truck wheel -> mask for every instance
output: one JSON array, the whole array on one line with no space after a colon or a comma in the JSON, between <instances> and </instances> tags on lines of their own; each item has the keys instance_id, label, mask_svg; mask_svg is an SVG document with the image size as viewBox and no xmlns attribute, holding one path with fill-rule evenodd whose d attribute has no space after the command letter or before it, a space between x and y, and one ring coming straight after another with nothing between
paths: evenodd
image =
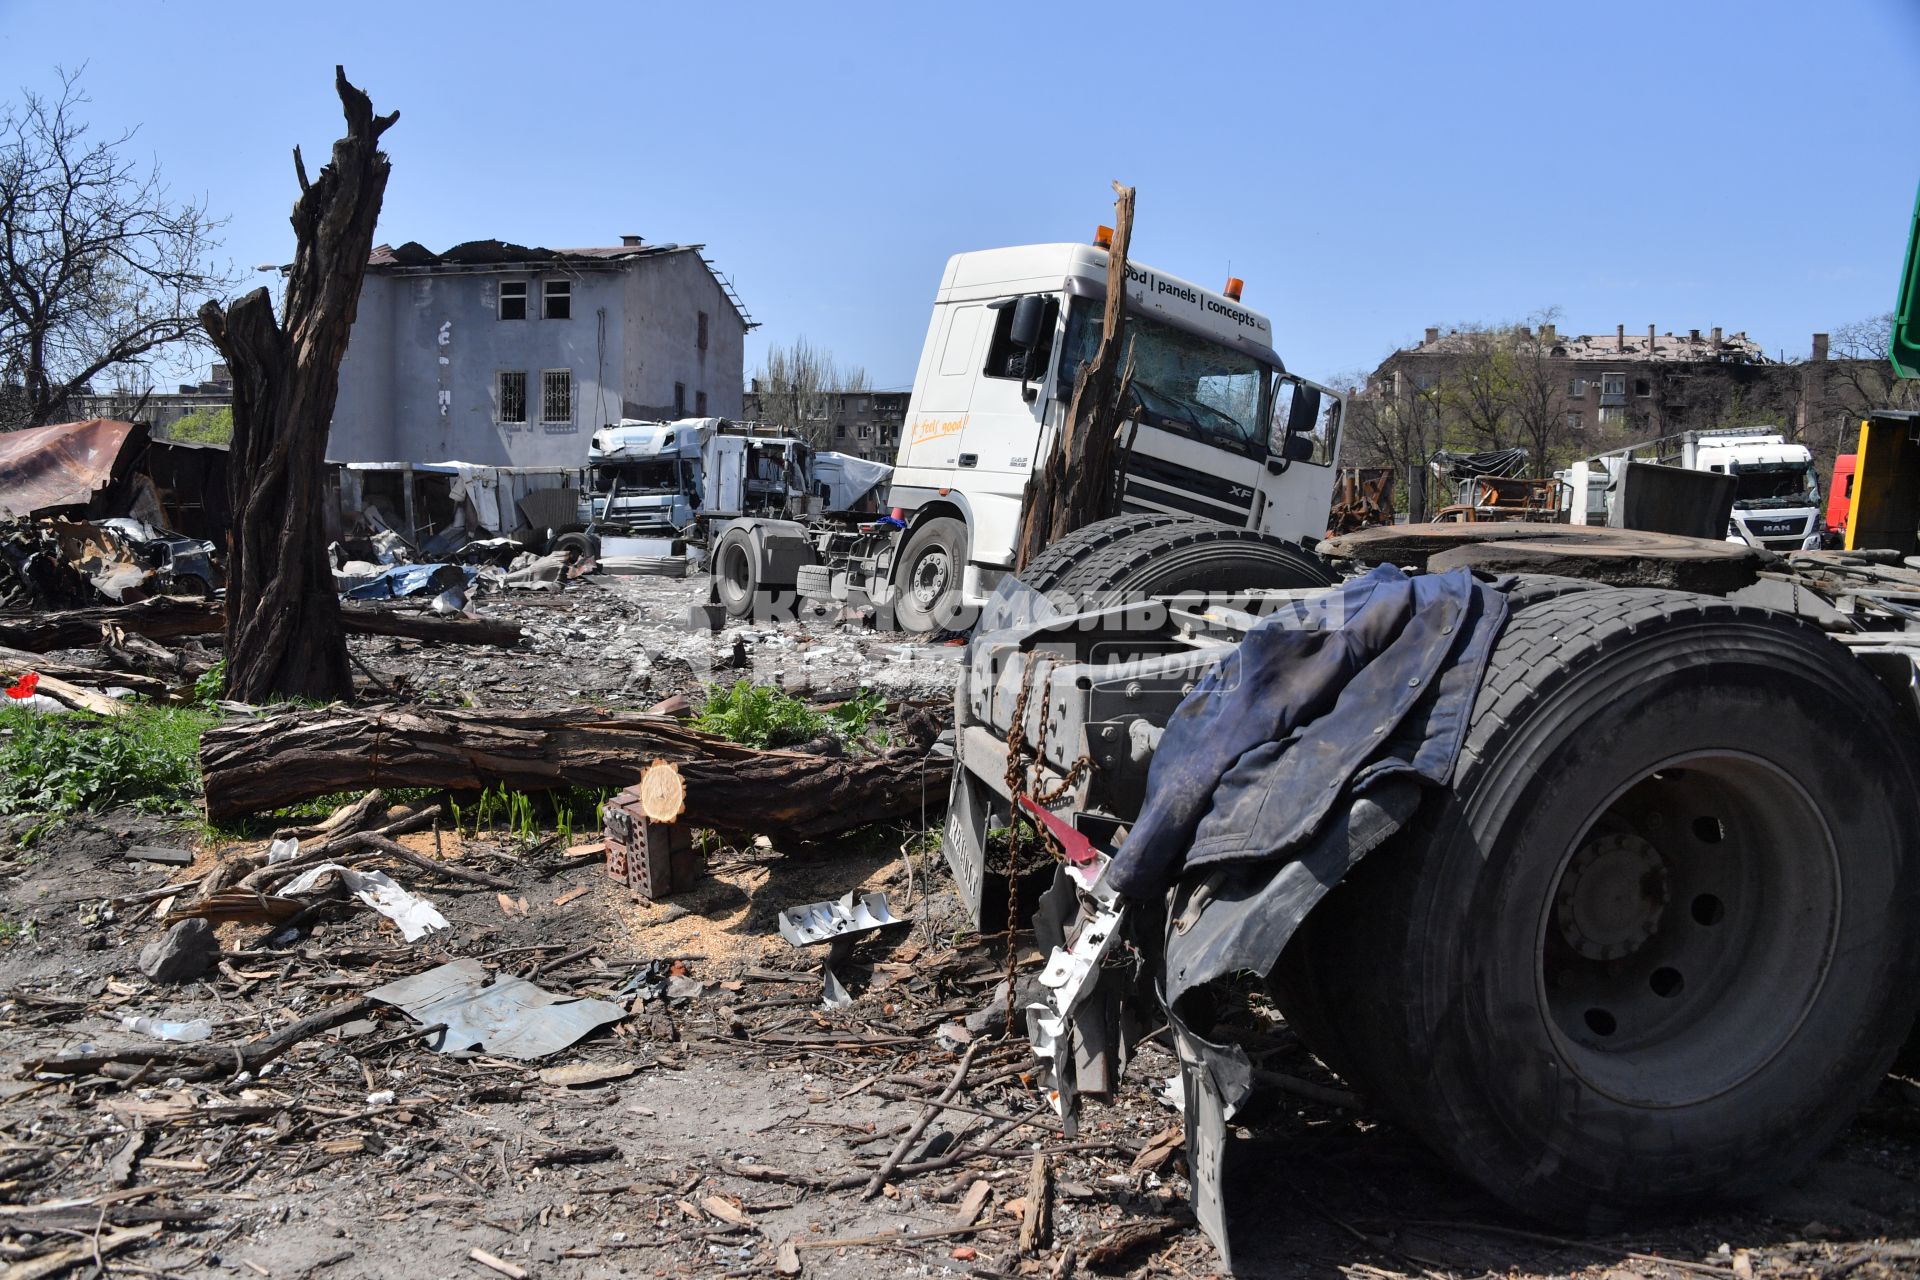
<instances>
[{"instance_id":1,"label":"truck wheel","mask_svg":"<svg viewBox=\"0 0 1920 1280\"><path fill-rule=\"evenodd\" d=\"M590 558L598 560L600 549L599 539L593 535L584 531L575 531L561 534L554 539L551 548L553 552L573 551L578 559Z\"/></svg>"},{"instance_id":2,"label":"truck wheel","mask_svg":"<svg viewBox=\"0 0 1920 1280\"><path fill-rule=\"evenodd\" d=\"M961 520L950 517L937 517L924 522L908 540L894 575L893 607L896 624L902 632L927 633L942 629L962 629L966 624L962 588L966 562L966 528Z\"/></svg>"},{"instance_id":3,"label":"truck wheel","mask_svg":"<svg viewBox=\"0 0 1920 1280\"><path fill-rule=\"evenodd\" d=\"M1920 853L1909 811L1920 771L1911 726L1868 671L1811 628L1779 615L1681 593L1600 588L1547 599L1513 616L1496 647L1450 788L1433 793L1412 827L1362 862L1309 917L1274 973L1281 1002L1305 1040L1453 1164L1517 1210L1586 1229L1606 1227L1634 1209L1756 1194L1782 1183L1815 1158L1881 1078L1911 1026L1920 992L1920 935L1910 925L1920 894Z\"/></svg>"},{"instance_id":4,"label":"truck wheel","mask_svg":"<svg viewBox=\"0 0 1920 1280\"><path fill-rule=\"evenodd\" d=\"M1206 517L1183 514L1145 512L1124 514L1098 521L1071 532L1042 550L1018 575L1021 582L1036 591L1046 594L1055 590L1061 578L1084 560L1117 541L1138 532L1174 524L1211 523Z\"/></svg>"},{"instance_id":5,"label":"truck wheel","mask_svg":"<svg viewBox=\"0 0 1920 1280\"><path fill-rule=\"evenodd\" d=\"M759 559L751 538L744 530L734 529L724 534L714 551L711 570L721 602L729 616L741 620L753 615L756 599L761 590Z\"/></svg>"},{"instance_id":6,"label":"truck wheel","mask_svg":"<svg viewBox=\"0 0 1920 1280\"><path fill-rule=\"evenodd\" d=\"M1331 586L1336 578L1317 558L1270 535L1209 520L1199 519L1138 530L1081 558L1060 575L1053 589L1096 607L1145 596L1196 593L1227 595L1252 589L1292 589Z\"/></svg>"}]
</instances>

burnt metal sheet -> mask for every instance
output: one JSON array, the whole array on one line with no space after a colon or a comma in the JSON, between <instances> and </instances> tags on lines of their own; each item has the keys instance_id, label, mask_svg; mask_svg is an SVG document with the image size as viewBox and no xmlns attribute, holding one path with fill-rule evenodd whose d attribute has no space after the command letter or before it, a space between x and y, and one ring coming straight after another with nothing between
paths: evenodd
<instances>
[{"instance_id":1,"label":"burnt metal sheet","mask_svg":"<svg viewBox=\"0 0 1920 1280\"><path fill-rule=\"evenodd\" d=\"M128 422L105 419L92 419L0 434L0 519L15 519L45 510L89 504L95 493L111 484L130 439L141 429Z\"/></svg>"}]
</instances>

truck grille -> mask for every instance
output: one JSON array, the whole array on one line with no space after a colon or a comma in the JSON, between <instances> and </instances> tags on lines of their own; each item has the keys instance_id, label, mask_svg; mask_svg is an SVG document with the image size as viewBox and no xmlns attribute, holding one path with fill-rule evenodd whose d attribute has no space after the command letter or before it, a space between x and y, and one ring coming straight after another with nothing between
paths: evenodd
<instances>
[{"instance_id":1,"label":"truck grille","mask_svg":"<svg viewBox=\"0 0 1920 1280\"><path fill-rule=\"evenodd\" d=\"M1249 525L1254 495L1253 486L1161 459L1135 455L1129 461L1121 507L1126 512L1163 511L1200 515L1238 526Z\"/></svg>"}]
</instances>

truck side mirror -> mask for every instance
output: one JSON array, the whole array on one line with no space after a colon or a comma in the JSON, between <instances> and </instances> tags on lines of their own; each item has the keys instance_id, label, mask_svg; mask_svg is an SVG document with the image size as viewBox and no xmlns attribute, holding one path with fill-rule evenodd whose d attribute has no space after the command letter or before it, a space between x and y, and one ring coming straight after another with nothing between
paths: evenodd
<instances>
[{"instance_id":1,"label":"truck side mirror","mask_svg":"<svg viewBox=\"0 0 1920 1280\"><path fill-rule=\"evenodd\" d=\"M1282 451L1292 458L1291 448L1295 440L1311 436L1315 430L1320 412L1322 397L1319 389L1304 385L1296 385L1293 390L1286 427L1286 448ZM1312 447L1309 440L1307 447L1309 457Z\"/></svg>"},{"instance_id":2,"label":"truck side mirror","mask_svg":"<svg viewBox=\"0 0 1920 1280\"><path fill-rule=\"evenodd\" d=\"M1046 308L1046 300L1040 295L1029 295L1021 296L1015 304L1009 330L1009 340L1014 346L1029 351L1039 343L1042 322Z\"/></svg>"}]
</instances>

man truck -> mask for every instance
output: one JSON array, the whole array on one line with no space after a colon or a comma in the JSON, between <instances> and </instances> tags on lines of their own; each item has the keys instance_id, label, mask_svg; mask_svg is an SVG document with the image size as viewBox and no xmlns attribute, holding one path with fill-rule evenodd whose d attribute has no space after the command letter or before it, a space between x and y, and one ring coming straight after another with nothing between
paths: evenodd
<instances>
[{"instance_id":1,"label":"man truck","mask_svg":"<svg viewBox=\"0 0 1920 1280\"><path fill-rule=\"evenodd\" d=\"M879 605L902 631L960 629L1013 567L1027 485L1061 429L1080 369L1096 348L1102 329L1109 253L1099 236L1093 244L1042 244L961 253L949 259L937 292L899 446L889 499L891 517L858 525L747 517L709 522L716 593L729 613L740 618L802 597ZM1272 322L1240 299L1240 281L1217 293L1139 263L1126 264L1127 356L1134 372L1119 443L1119 509L1167 525L1211 522L1210 532L1192 540L1188 555L1207 564L1223 556L1264 566L1258 586L1310 586L1331 580L1307 550L1325 531L1340 445L1341 397L1287 371L1272 345Z\"/></svg>"},{"instance_id":2,"label":"man truck","mask_svg":"<svg viewBox=\"0 0 1920 1280\"><path fill-rule=\"evenodd\" d=\"M1596 455L1573 465L1565 475L1569 488L1569 519L1574 524L1605 524L1621 470L1632 461L1735 476L1737 480L1726 538L1779 552L1818 548L1822 541L1821 500L1812 453L1806 445L1788 441L1777 427L1762 427L1683 432Z\"/></svg>"}]
</instances>

